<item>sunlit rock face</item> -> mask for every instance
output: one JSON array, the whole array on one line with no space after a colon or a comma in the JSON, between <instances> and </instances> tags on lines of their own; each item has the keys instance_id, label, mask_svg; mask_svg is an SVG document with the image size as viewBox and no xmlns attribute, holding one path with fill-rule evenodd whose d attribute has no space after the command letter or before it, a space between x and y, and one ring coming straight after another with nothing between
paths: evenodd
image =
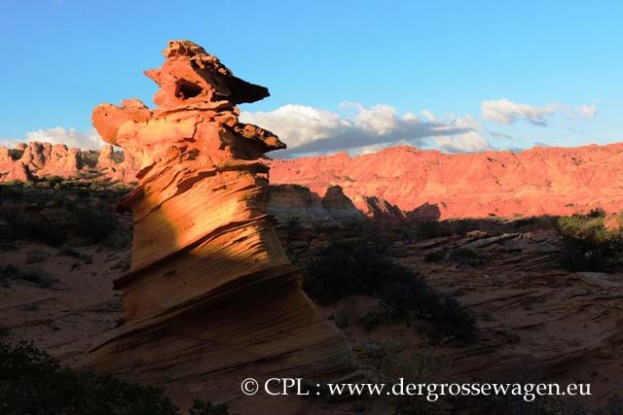
<instances>
[{"instance_id":1,"label":"sunlit rock face","mask_svg":"<svg viewBox=\"0 0 623 415\"><path fill-rule=\"evenodd\" d=\"M103 104L94 109L93 124L104 140L123 149L140 167L137 177L138 185L119 205L134 212L134 235L131 271L114 281L115 288L121 291L126 322L93 350L86 365L118 373L127 373L136 379L159 383L208 378L223 373L256 376L285 374L322 379L350 372L350 352L341 333L320 316L300 288L301 275L285 255L266 212L268 173L264 153L286 147L275 135L254 125L239 123L237 104L256 101L268 96L268 90L235 77L216 57L190 41L171 41L164 53L166 60L160 69L147 71L146 75L161 86L155 96L156 109L152 110L136 99L122 101L122 105Z\"/></svg>"}]
</instances>

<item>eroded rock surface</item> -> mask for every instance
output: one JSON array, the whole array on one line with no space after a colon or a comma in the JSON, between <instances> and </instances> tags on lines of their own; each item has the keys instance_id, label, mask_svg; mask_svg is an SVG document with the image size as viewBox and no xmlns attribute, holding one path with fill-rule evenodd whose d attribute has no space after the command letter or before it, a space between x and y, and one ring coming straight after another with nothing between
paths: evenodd
<instances>
[{"instance_id":1,"label":"eroded rock surface","mask_svg":"<svg viewBox=\"0 0 623 415\"><path fill-rule=\"evenodd\" d=\"M190 41L172 41L164 52L166 61L160 69L146 72L160 87L154 99L158 107L152 111L137 99L123 101L121 106L106 104L95 107L92 122L105 141L122 148L140 167L137 186L119 205L134 212L134 231L131 271L114 281L115 288L121 291L126 322L92 351L86 366L104 369L153 383L208 382L225 375L238 383L237 388L222 393L237 393L240 380L250 376L289 375L322 379L350 372L350 352L341 333L317 314L313 305L300 289L300 273L286 257L266 212L268 173L264 152L286 147L275 135L254 125L239 123L236 104L256 101L269 95L267 89L238 79L215 57ZM111 167L112 152L109 148L99 163Z\"/></svg>"},{"instance_id":2,"label":"eroded rock surface","mask_svg":"<svg viewBox=\"0 0 623 415\"><path fill-rule=\"evenodd\" d=\"M435 218L444 219L494 216L512 218L516 216L563 215L600 208L611 214L623 210L623 196L619 190L623 185L620 172L623 161L623 143L602 146L593 145L573 148L535 148L517 153L505 151L453 155L406 146L389 148L378 152L354 157L342 152L335 155L271 161L271 185L275 188L275 201L283 196L294 198L306 197L302 193L286 195L280 185L292 185L287 192L302 191L322 200L333 186L339 186L345 196L364 216L394 220L409 218ZM51 162L52 144L30 143L9 151L0 149L0 182L13 180L16 174L8 175L10 171L22 169L19 163L25 164L35 180L45 175L74 176L86 173L101 179L132 183L143 161L141 153L123 152L123 159L110 159L111 148L103 149L99 164L89 165L87 151L66 154L77 160ZM111 109L110 116L140 117L150 112L142 103L129 100L126 104L126 112L117 114ZM284 219L303 213L297 207L290 211L276 203ZM306 219L326 219L323 212L320 217L313 207ZM191 95L186 84L181 84L178 94ZM242 135L253 135L253 130L240 131ZM191 105L204 105L190 97Z\"/></svg>"},{"instance_id":3,"label":"eroded rock surface","mask_svg":"<svg viewBox=\"0 0 623 415\"><path fill-rule=\"evenodd\" d=\"M425 151L409 146L395 147L351 158L345 153L326 156L271 161L271 184L294 184L307 187L322 198L330 186L339 185L361 211L366 212L366 197L379 197L407 213L427 205L437 208L441 219L491 216L508 217L518 214L526 216L553 215L567 215L599 207L612 214L623 209L623 195L620 191L623 181L620 171L623 160L623 142L602 146L593 145L573 148L535 148L517 153L502 151L450 155L435 151Z\"/></svg>"}]
</instances>

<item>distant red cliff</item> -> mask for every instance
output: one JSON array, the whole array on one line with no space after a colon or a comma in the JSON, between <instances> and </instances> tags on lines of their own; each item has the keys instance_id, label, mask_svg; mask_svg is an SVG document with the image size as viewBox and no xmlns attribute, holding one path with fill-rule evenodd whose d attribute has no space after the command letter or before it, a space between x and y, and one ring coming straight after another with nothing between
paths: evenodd
<instances>
[{"instance_id":1,"label":"distant red cliff","mask_svg":"<svg viewBox=\"0 0 623 415\"><path fill-rule=\"evenodd\" d=\"M559 215L597 208L613 213L623 209L623 142L604 146L593 145L573 148L537 147L523 152L497 151L453 155L406 146L388 148L375 153L352 157L343 152L329 156L299 158L290 160L275 160L271 163L270 184L294 184L306 187L321 197L330 186L339 185L356 206L365 211L367 199L373 195L407 213L414 211L431 216L436 209L441 219L452 218L499 216L503 217L526 216L548 214Z\"/></svg>"},{"instance_id":2,"label":"distant red cliff","mask_svg":"<svg viewBox=\"0 0 623 415\"><path fill-rule=\"evenodd\" d=\"M538 147L521 152L497 151L451 155L432 150L421 150L410 146L393 147L374 153L353 157L345 153L323 156L271 161L270 184L279 188L274 207L283 213L288 206L281 206L289 200L310 199L309 205L321 206L328 189L338 185L329 196L333 199L342 192L347 198L338 197L331 208L341 207L341 218L351 211L349 201L365 215L436 217L440 219L496 216L509 218L544 214L559 215L600 208L612 214L623 210L623 142L604 146L593 145L571 148ZM47 175L96 177L130 183L136 181L135 174L141 167L137 161L107 146L100 152L79 150L46 143L28 143L11 150L0 147L0 182L33 180ZM306 215L306 211L299 206L290 216ZM303 190L310 195L293 195Z\"/></svg>"}]
</instances>

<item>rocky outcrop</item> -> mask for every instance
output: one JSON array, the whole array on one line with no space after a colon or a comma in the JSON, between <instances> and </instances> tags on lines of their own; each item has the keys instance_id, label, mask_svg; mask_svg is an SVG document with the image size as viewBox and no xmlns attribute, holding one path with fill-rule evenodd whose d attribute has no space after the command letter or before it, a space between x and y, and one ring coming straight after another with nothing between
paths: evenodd
<instances>
[{"instance_id":1,"label":"rocky outcrop","mask_svg":"<svg viewBox=\"0 0 623 415\"><path fill-rule=\"evenodd\" d=\"M102 173L105 177L114 181L126 182L126 183L136 181L136 175L140 167L132 155L128 153L122 153L123 158L120 161L113 145L108 145L103 147L100 151L97 159L96 170Z\"/></svg>"},{"instance_id":2,"label":"rocky outcrop","mask_svg":"<svg viewBox=\"0 0 623 415\"><path fill-rule=\"evenodd\" d=\"M27 165L20 161L16 163L12 164L9 171L4 175L2 177L4 182L32 182L34 179L34 177L29 169Z\"/></svg>"},{"instance_id":3,"label":"rocky outcrop","mask_svg":"<svg viewBox=\"0 0 623 415\"><path fill-rule=\"evenodd\" d=\"M0 171L7 171L12 168L14 162L11 155L10 151L7 147L0 146Z\"/></svg>"},{"instance_id":4,"label":"rocky outcrop","mask_svg":"<svg viewBox=\"0 0 623 415\"><path fill-rule=\"evenodd\" d=\"M52 149L52 144L47 142L43 143L37 142L30 142L24 150L23 154L19 161L25 164L30 169L34 171L41 169L45 166L46 162L50 157Z\"/></svg>"},{"instance_id":5,"label":"rocky outcrop","mask_svg":"<svg viewBox=\"0 0 623 415\"><path fill-rule=\"evenodd\" d=\"M328 213L331 217L337 220L362 219L363 215L355 206L351 200L344 194L342 188L339 186L330 186L327 190L321 202L322 206Z\"/></svg>"},{"instance_id":6,"label":"rocky outcrop","mask_svg":"<svg viewBox=\"0 0 623 415\"><path fill-rule=\"evenodd\" d=\"M345 152L327 156L271 161L271 182L275 184L296 184L305 186L322 197L326 189L333 185L339 185L360 210L365 211L364 199L372 196L381 198L407 213L425 204L438 206L441 219L490 216L511 217L515 215L564 215L600 207L610 213L623 210L623 194L619 191L623 183L623 177L620 173L623 162L623 143L601 146L592 145L574 148L535 148L517 153L507 151L450 155L435 151L425 151L407 146L389 148L379 152L350 158Z\"/></svg>"},{"instance_id":7,"label":"rocky outcrop","mask_svg":"<svg viewBox=\"0 0 623 415\"><path fill-rule=\"evenodd\" d=\"M405 216L404 212L395 205L391 204L382 197L372 196L363 196L361 197L355 197L355 202L365 214L368 217L377 220L396 222L400 222L404 220Z\"/></svg>"},{"instance_id":8,"label":"rocky outcrop","mask_svg":"<svg viewBox=\"0 0 623 415\"><path fill-rule=\"evenodd\" d=\"M40 159L38 173L40 175L49 175L70 176L78 172L81 166L80 156L81 150L74 148L69 149L64 144L54 144L48 153L45 153L45 158ZM41 154L38 155L40 158Z\"/></svg>"},{"instance_id":9,"label":"rocky outcrop","mask_svg":"<svg viewBox=\"0 0 623 415\"><path fill-rule=\"evenodd\" d=\"M281 223L285 223L294 218L303 225L323 224L328 225L336 225L344 221L355 219L363 219L364 215L355 207L352 201L345 196L339 186L331 186L322 198L305 187L296 185L274 185L269 187L269 201L267 207L267 212L272 215Z\"/></svg>"},{"instance_id":10,"label":"rocky outcrop","mask_svg":"<svg viewBox=\"0 0 623 415\"><path fill-rule=\"evenodd\" d=\"M314 223L318 223L335 224L335 220L321 204L321 200L319 196L303 186L291 185L279 185L277 186L270 186L269 199L267 206L267 212L275 217L279 222L286 223L290 220L297 220L304 225L310 225Z\"/></svg>"},{"instance_id":11,"label":"rocky outcrop","mask_svg":"<svg viewBox=\"0 0 623 415\"><path fill-rule=\"evenodd\" d=\"M57 176L65 178L72 178L77 180L84 176L90 179L96 177L102 180L132 183L136 181L136 175L138 167L135 159L131 155L124 156L111 145L104 147L101 151L87 150L82 150L75 148L69 148L63 144L56 144L36 142L31 142L27 144L19 144L13 149L8 149L0 146L0 183L14 181L13 177L24 177L20 174L16 175L16 171L23 171L22 165L26 166L29 172L30 181L42 180L47 176Z\"/></svg>"},{"instance_id":12,"label":"rocky outcrop","mask_svg":"<svg viewBox=\"0 0 623 415\"><path fill-rule=\"evenodd\" d=\"M360 212L367 216L385 212L391 217L401 217L405 211L410 217L437 217L441 219L496 216L505 217L543 215L566 215L599 207L611 214L623 210L623 195L618 191L623 184L620 172L623 161L623 143L602 146L589 146L573 148L535 148L517 153L507 151L450 155L435 151L424 151L408 146L389 148L379 152L350 158L345 152L327 156L271 161L271 183L278 185L298 185L306 188L322 200L329 188L339 186ZM110 148L104 150L100 166L91 165L85 160L86 152L77 155L79 168L79 172L91 170L102 178L134 183L142 160L133 158L132 152L125 152L123 161L109 158ZM25 163L36 179L52 150L52 146L31 142L24 150L10 150L11 160L0 154L0 178L0 182L6 180L8 172L18 162ZM46 167L44 173L64 176L65 173Z\"/></svg>"},{"instance_id":13,"label":"rocky outcrop","mask_svg":"<svg viewBox=\"0 0 623 415\"><path fill-rule=\"evenodd\" d=\"M117 165L113 157L114 153L114 147L111 145L105 145L100 151L98 155L97 162L97 168L103 171L113 168Z\"/></svg>"},{"instance_id":14,"label":"rocky outcrop","mask_svg":"<svg viewBox=\"0 0 623 415\"><path fill-rule=\"evenodd\" d=\"M172 41L164 52L166 60L160 69L145 72L160 87L154 99L158 107L153 111L137 100L126 100L119 106L104 103L93 110L93 124L106 142L120 147L140 164L137 187L122 201L120 207L131 209L135 215L131 271L114 281L115 288L121 291L126 322L93 350L85 366L109 371L152 383L221 382L230 378L237 391L243 378L290 374L299 377L327 378L350 372L350 352L341 333L317 314L313 305L300 289L301 274L286 257L266 212L268 167L264 158L264 152L286 147L275 135L254 125L239 123L236 104L256 101L268 95L266 88L248 83L234 76L218 59L190 41Z\"/></svg>"},{"instance_id":15,"label":"rocky outcrop","mask_svg":"<svg viewBox=\"0 0 623 415\"><path fill-rule=\"evenodd\" d=\"M593 397L604 401L623 387L623 376L619 369L623 363L623 311L619 305L623 296L620 268L613 265L614 273L598 272L569 272L559 267L569 255L568 248L555 232L538 230L490 235L478 230L463 236L442 237L408 244L396 244L395 259L421 276L435 289L453 296L476 316L480 333L479 338L459 349L435 344L435 351L446 358L449 379L497 378L506 382L513 377L530 375L530 381L554 381L562 383L590 383ZM427 261L422 258L435 258Z\"/></svg>"}]
</instances>

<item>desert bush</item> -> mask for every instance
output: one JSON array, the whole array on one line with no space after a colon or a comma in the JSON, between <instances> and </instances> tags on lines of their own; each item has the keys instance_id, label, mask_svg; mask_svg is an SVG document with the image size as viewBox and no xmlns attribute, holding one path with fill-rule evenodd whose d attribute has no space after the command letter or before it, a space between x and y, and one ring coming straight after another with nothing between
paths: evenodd
<instances>
[{"instance_id":1,"label":"desert bush","mask_svg":"<svg viewBox=\"0 0 623 415\"><path fill-rule=\"evenodd\" d=\"M456 248L458 249L453 249L448 252L447 257L448 261L460 266L468 266L473 267L482 264L483 260L477 253L470 249L466 248Z\"/></svg>"},{"instance_id":2,"label":"desert bush","mask_svg":"<svg viewBox=\"0 0 623 415\"><path fill-rule=\"evenodd\" d=\"M579 241L588 245L597 245L611 242L620 239L620 232L617 230L609 230L604 226L605 216L598 211L597 212L591 211L591 213L585 215L581 214L560 217L557 222L557 226L560 233L565 237Z\"/></svg>"},{"instance_id":3,"label":"desert bush","mask_svg":"<svg viewBox=\"0 0 623 415\"><path fill-rule=\"evenodd\" d=\"M459 341L469 341L474 339L477 335L475 320L470 312L462 307L455 298L444 297L428 286L422 278L415 278L406 270L401 274L396 274L383 290L381 307L385 311L379 316L389 322L404 321L411 325L413 317L425 319L432 321L438 333L443 336L452 337Z\"/></svg>"},{"instance_id":4,"label":"desert bush","mask_svg":"<svg viewBox=\"0 0 623 415\"><path fill-rule=\"evenodd\" d=\"M8 201L19 202L24 198L21 191L22 185L21 181L19 184L15 184L9 185L5 183L0 184L0 206L5 200Z\"/></svg>"},{"instance_id":5,"label":"desert bush","mask_svg":"<svg viewBox=\"0 0 623 415\"><path fill-rule=\"evenodd\" d=\"M16 278L19 276L20 272L18 268L11 264L7 264L7 265L0 266L0 277L3 278Z\"/></svg>"},{"instance_id":6,"label":"desert bush","mask_svg":"<svg viewBox=\"0 0 623 415\"><path fill-rule=\"evenodd\" d=\"M441 237L448 236L452 234L447 227L440 221L431 219L432 220L423 220L417 221L412 225L415 229L415 235L421 238L425 239L429 239Z\"/></svg>"},{"instance_id":7,"label":"desert bush","mask_svg":"<svg viewBox=\"0 0 623 415\"><path fill-rule=\"evenodd\" d=\"M128 245L131 241L131 235L129 231L121 227L118 217L114 212L104 209L99 210L89 209L80 209L75 212L74 217L75 230L78 235L94 243L98 243L113 248L120 248Z\"/></svg>"},{"instance_id":8,"label":"desert bush","mask_svg":"<svg viewBox=\"0 0 623 415\"><path fill-rule=\"evenodd\" d=\"M209 401L205 401L195 400L193 406L189 411L189 415L228 415L228 409L226 405L222 404L214 404Z\"/></svg>"},{"instance_id":9,"label":"desert bush","mask_svg":"<svg viewBox=\"0 0 623 415\"><path fill-rule=\"evenodd\" d=\"M364 355L362 369L370 375L375 381L393 385L402 381L404 384L433 383L442 381L446 366L441 356L435 355L405 338L400 337L383 345L379 348ZM442 406L443 402L428 402L425 396L404 396L395 397L396 405L396 413L405 415L416 414L425 415L430 414L447 413Z\"/></svg>"},{"instance_id":10,"label":"desert bush","mask_svg":"<svg viewBox=\"0 0 623 415\"><path fill-rule=\"evenodd\" d=\"M379 308L363 318L362 323L370 329L380 324L399 322L410 323L414 317L432 320L441 335L452 336L459 341L466 341L475 337L477 333L475 322L471 314L460 306L456 300L444 298L438 293L427 285L426 281L406 268L396 264L383 256L381 249L372 244L354 241L331 244L312 262L308 278L304 279L303 288L314 300L322 304L331 304L352 294L364 294L381 299Z\"/></svg>"},{"instance_id":11,"label":"desert bush","mask_svg":"<svg viewBox=\"0 0 623 415\"><path fill-rule=\"evenodd\" d=\"M63 184L64 180L62 177L55 175L51 175L53 176L46 176L45 178L50 188L57 188L57 184L59 188Z\"/></svg>"},{"instance_id":12,"label":"desert bush","mask_svg":"<svg viewBox=\"0 0 623 415\"><path fill-rule=\"evenodd\" d=\"M45 271L41 269L28 269L28 270L20 272L17 278L27 281L33 282L42 288L49 288L57 281L50 274Z\"/></svg>"},{"instance_id":13,"label":"desert bush","mask_svg":"<svg viewBox=\"0 0 623 415\"><path fill-rule=\"evenodd\" d=\"M557 218L556 228L563 239L564 248L559 257L559 262L562 267L571 271L602 271L606 269L610 260L613 259L623 244L623 232L619 229L608 229L605 225L605 211L596 209L586 214L577 214Z\"/></svg>"},{"instance_id":14,"label":"desert bush","mask_svg":"<svg viewBox=\"0 0 623 415\"><path fill-rule=\"evenodd\" d=\"M29 269L22 271L11 264L0 266L0 279L19 279L35 283L42 288L49 288L57 281L50 274L43 270L39 269Z\"/></svg>"},{"instance_id":15,"label":"desert bush","mask_svg":"<svg viewBox=\"0 0 623 415\"><path fill-rule=\"evenodd\" d=\"M26 252L26 263L29 264L42 262L49 258L50 254L48 252L40 250L29 250L31 251Z\"/></svg>"},{"instance_id":16,"label":"desert bush","mask_svg":"<svg viewBox=\"0 0 623 415\"><path fill-rule=\"evenodd\" d=\"M106 374L84 373L77 373L62 365L56 360L34 347L32 343L21 343L13 345L0 340L0 406L2 413L17 415L43 414L52 415L88 414L93 415L179 415L178 409L166 395L159 389L121 380ZM228 411L220 405L198 402L192 408L190 415L225 415Z\"/></svg>"},{"instance_id":17,"label":"desert bush","mask_svg":"<svg viewBox=\"0 0 623 415\"><path fill-rule=\"evenodd\" d=\"M118 221L114 213L110 212L88 209L81 209L76 211L74 216L76 232L81 236L88 238L95 242L99 242L111 234L118 226Z\"/></svg>"},{"instance_id":18,"label":"desert bush","mask_svg":"<svg viewBox=\"0 0 623 415\"><path fill-rule=\"evenodd\" d=\"M10 240L32 240L44 243L51 246L59 246L66 240L66 233L57 227L40 219L18 215L10 218L7 222L8 224L8 236Z\"/></svg>"},{"instance_id":19,"label":"desert bush","mask_svg":"<svg viewBox=\"0 0 623 415\"><path fill-rule=\"evenodd\" d=\"M424 258L424 262L432 263L436 263L440 262L444 260L446 256L446 251L442 249L437 249L431 251L426 254Z\"/></svg>"}]
</instances>

